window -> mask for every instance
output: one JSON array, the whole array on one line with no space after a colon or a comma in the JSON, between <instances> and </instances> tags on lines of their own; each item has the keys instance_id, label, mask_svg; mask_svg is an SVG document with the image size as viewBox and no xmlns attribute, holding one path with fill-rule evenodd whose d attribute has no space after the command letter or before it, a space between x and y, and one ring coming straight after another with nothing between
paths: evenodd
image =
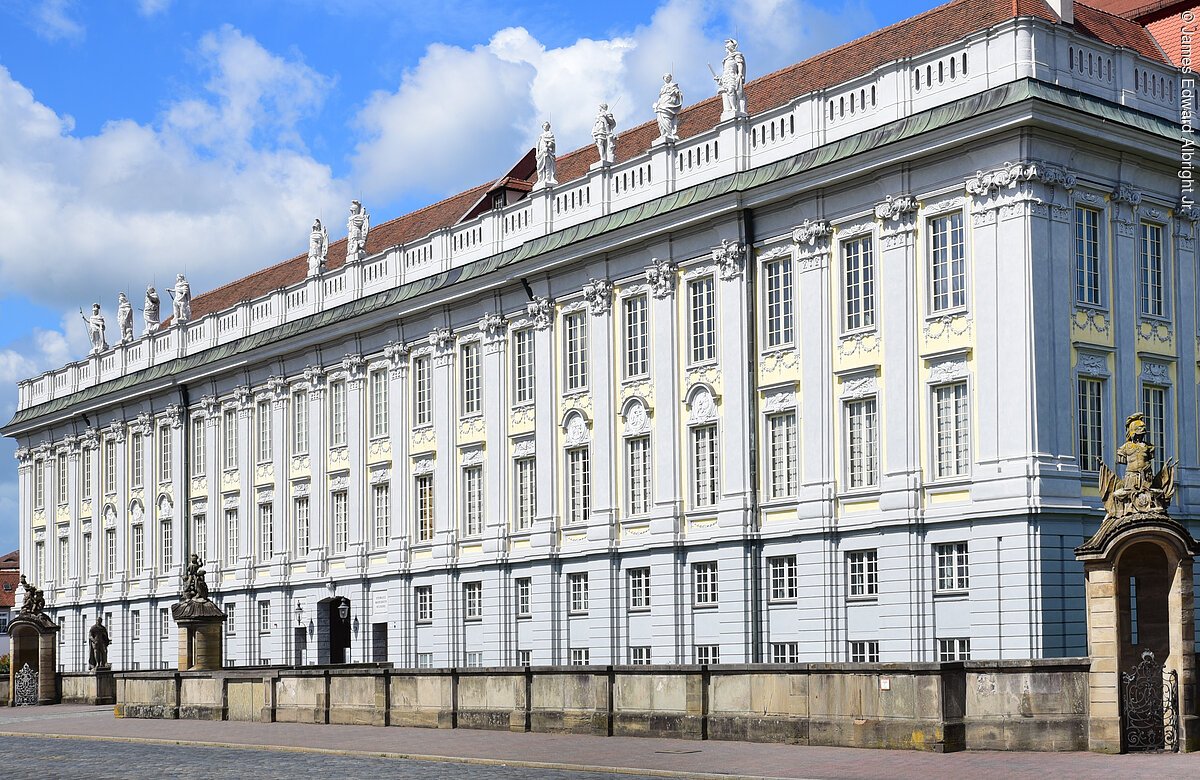
<instances>
[{"instance_id":1,"label":"window","mask_svg":"<svg viewBox=\"0 0 1200 780\"><path fill-rule=\"evenodd\" d=\"M797 450L796 417L795 412L787 412L767 416L769 496L772 500L794 496L797 489Z\"/></svg>"},{"instance_id":2,"label":"window","mask_svg":"<svg viewBox=\"0 0 1200 780\"><path fill-rule=\"evenodd\" d=\"M717 428L715 424L695 426L690 431L692 448L692 495L694 507L714 506L717 502L719 494L718 456L717 449Z\"/></svg>"},{"instance_id":3,"label":"window","mask_svg":"<svg viewBox=\"0 0 1200 780\"><path fill-rule=\"evenodd\" d=\"M145 566L144 525L134 525L131 529L132 565L132 574L135 576L140 575Z\"/></svg>"},{"instance_id":4,"label":"window","mask_svg":"<svg viewBox=\"0 0 1200 780\"><path fill-rule=\"evenodd\" d=\"M295 530L295 552L298 557L303 557L309 555L310 541L310 506L308 497L296 497L293 501L293 506Z\"/></svg>"},{"instance_id":5,"label":"window","mask_svg":"<svg viewBox=\"0 0 1200 780\"><path fill-rule=\"evenodd\" d=\"M483 498L482 494L483 476L482 466L477 465L464 468L462 472L463 528L464 535L471 536L482 534L483 530Z\"/></svg>"},{"instance_id":6,"label":"window","mask_svg":"<svg viewBox=\"0 0 1200 780\"><path fill-rule=\"evenodd\" d=\"M415 425L427 425L432 423L430 360L427 356L414 357L412 363L413 385L413 413Z\"/></svg>"},{"instance_id":7,"label":"window","mask_svg":"<svg viewBox=\"0 0 1200 780\"><path fill-rule=\"evenodd\" d=\"M534 333L532 329L524 328L513 332L512 338L513 344L513 384L514 402L519 405L534 402Z\"/></svg>"},{"instance_id":8,"label":"window","mask_svg":"<svg viewBox=\"0 0 1200 780\"><path fill-rule=\"evenodd\" d=\"M225 410L223 417L223 435L224 453L223 466L225 470L232 470L237 468L237 419L235 410Z\"/></svg>"},{"instance_id":9,"label":"window","mask_svg":"<svg viewBox=\"0 0 1200 780\"><path fill-rule=\"evenodd\" d=\"M567 519L568 523L582 523L588 520L590 512L590 487L589 452L587 447L578 447L567 450L568 462L568 508Z\"/></svg>"},{"instance_id":10,"label":"window","mask_svg":"<svg viewBox=\"0 0 1200 780\"><path fill-rule=\"evenodd\" d=\"M112 494L116 492L116 443L112 440L105 440L104 445L104 477L105 493ZM35 497L38 501L38 506L41 506L41 497L35 489ZM35 475L41 473L41 467L35 471Z\"/></svg>"},{"instance_id":11,"label":"window","mask_svg":"<svg viewBox=\"0 0 1200 780\"><path fill-rule=\"evenodd\" d=\"M465 662L464 666L468 668L479 668L483 666L483 655L482 651L467 651L465 654Z\"/></svg>"},{"instance_id":12,"label":"window","mask_svg":"<svg viewBox=\"0 0 1200 780\"><path fill-rule=\"evenodd\" d=\"M64 584L68 578L70 573L70 550L68 537L59 537L58 542L58 558L57 579L60 584Z\"/></svg>"},{"instance_id":13,"label":"window","mask_svg":"<svg viewBox=\"0 0 1200 780\"><path fill-rule=\"evenodd\" d=\"M130 487L135 488L143 487L144 481L145 440L141 432L133 432L129 438L129 476Z\"/></svg>"},{"instance_id":14,"label":"window","mask_svg":"<svg viewBox=\"0 0 1200 780\"><path fill-rule=\"evenodd\" d=\"M386 548L388 542L390 505L390 487L388 483L383 483L372 486L372 518L374 545L376 549Z\"/></svg>"},{"instance_id":15,"label":"window","mask_svg":"<svg viewBox=\"0 0 1200 780\"><path fill-rule=\"evenodd\" d=\"M770 601L774 602L785 601L795 601L798 597L798 582L797 561L794 555L769 558Z\"/></svg>"},{"instance_id":16,"label":"window","mask_svg":"<svg viewBox=\"0 0 1200 780\"><path fill-rule=\"evenodd\" d=\"M970 463L967 382L956 382L934 387L936 455L936 474L938 478L968 475Z\"/></svg>"},{"instance_id":17,"label":"window","mask_svg":"<svg viewBox=\"0 0 1200 780\"><path fill-rule=\"evenodd\" d=\"M536 484L535 459L531 457L515 459L515 472L516 486L515 497L516 505L515 509L517 530L523 530L531 528L533 524L536 510Z\"/></svg>"},{"instance_id":18,"label":"window","mask_svg":"<svg viewBox=\"0 0 1200 780\"><path fill-rule=\"evenodd\" d=\"M169 520L164 520L160 522L160 554L159 558L160 564L160 570L164 573L168 572L173 564L173 533L172 522Z\"/></svg>"},{"instance_id":19,"label":"window","mask_svg":"<svg viewBox=\"0 0 1200 780\"><path fill-rule=\"evenodd\" d=\"M432 586L416 586L414 589L414 597L416 606L415 613L417 623L431 623L433 619L433 597Z\"/></svg>"},{"instance_id":20,"label":"window","mask_svg":"<svg viewBox=\"0 0 1200 780\"><path fill-rule=\"evenodd\" d=\"M105 534L105 569L104 574L106 580L111 580L115 578L117 549L116 540L116 529L106 529Z\"/></svg>"},{"instance_id":21,"label":"window","mask_svg":"<svg viewBox=\"0 0 1200 780\"><path fill-rule=\"evenodd\" d=\"M43 582L45 578L46 566L46 555L45 548L46 546L44 541L35 542L34 549L34 582L39 583Z\"/></svg>"},{"instance_id":22,"label":"window","mask_svg":"<svg viewBox=\"0 0 1200 780\"><path fill-rule=\"evenodd\" d=\"M625 342L625 376L629 378L646 376L649 372L648 309L646 296L639 295L625 299L623 303Z\"/></svg>"},{"instance_id":23,"label":"window","mask_svg":"<svg viewBox=\"0 0 1200 780\"><path fill-rule=\"evenodd\" d=\"M627 501L627 510L630 515L644 514L650 511L650 436L638 436L626 439L626 464L628 484Z\"/></svg>"},{"instance_id":24,"label":"window","mask_svg":"<svg viewBox=\"0 0 1200 780\"><path fill-rule=\"evenodd\" d=\"M695 663L703 665L714 665L720 663L719 656L719 645L695 645Z\"/></svg>"},{"instance_id":25,"label":"window","mask_svg":"<svg viewBox=\"0 0 1200 780\"><path fill-rule=\"evenodd\" d=\"M59 504L66 504L68 501L68 487L67 466L68 460L66 452L60 452L57 456L55 474Z\"/></svg>"},{"instance_id":26,"label":"window","mask_svg":"<svg viewBox=\"0 0 1200 780\"><path fill-rule=\"evenodd\" d=\"M689 353L690 363L700 363L714 360L716 356L716 308L713 278L709 276L688 283L690 349Z\"/></svg>"},{"instance_id":27,"label":"window","mask_svg":"<svg viewBox=\"0 0 1200 780\"><path fill-rule=\"evenodd\" d=\"M330 383L329 387L330 409L330 447L341 447L347 444L346 382L339 380Z\"/></svg>"},{"instance_id":28,"label":"window","mask_svg":"<svg viewBox=\"0 0 1200 780\"><path fill-rule=\"evenodd\" d=\"M518 662L518 666L527 667L531 666L531 650L517 650Z\"/></svg>"},{"instance_id":29,"label":"window","mask_svg":"<svg viewBox=\"0 0 1200 780\"><path fill-rule=\"evenodd\" d=\"M157 478L160 483L165 483L171 481L172 467L172 442L171 429L169 425L163 425L158 428L158 439Z\"/></svg>"},{"instance_id":30,"label":"window","mask_svg":"<svg viewBox=\"0 0 1200 780\"><path fill-rule=\"evenodd\" d=\"M629 648L629 663L632 665L651 665L652 661L652 650L651 646L633 646Z\"/></svg>"},{"instance_id":31,"label":"window","mask_svg":"<svg viewBox=\"0 0 1200 780\"><path fill-rule=\"evenodd\" d=\"M938 662L966 661L970 660L970 638L938 639Z\"/></svg>"},{"instance_id":32,"label":"window","mask_svg":"<svg viewBox=\"0 0 1200 780\"><path fill-rule=\"evenodd\" d=\"M269 503L258 504L259 546L260 560L265 563L273 556L274 548L273 505Z\"/></svg>"},{"instance_id":33,"label":"window","mask_svg":"<svg viewBox=\"0 0 1200 780\"><path fill-rule=\"evenodd\" d=\"M132 610L130 613L130 637L132 641L140 641L141 637L141 629L140 610Z\"/></svg>"},{"instance_id":34,"label":"window","mask_svg":"<svg viewBox=\"0 0 1200 780\"><path fill-rule=\"evenodd\" d=\"M372 371L369 378L371 407L371 438L381 438L389 435L389 395L388 372L387 368L380 368Z\"/></svg>"},{"instance_id":35,"label":"window","mask_svg":"<svg viewBox=\"0 0 1200 780\"><path fill-rule=\"evenodd\" d=\"M259 623L259 634L268 634L271 630L271 606L270 601L258 601Z\"/></svg>"},{"instance_id":36,"label":"window","mask_svg":"<svg viewBox=\"0 0 1200 780\"><path fill-rule=\"evenodd\" d=\"M86 533L82 535L83 561L83 573L89 577L95 573L94 567L92 545L92 533Z\"/></svg>"},{"instance_id":37,"label":"window","mask_svg":"<svg viewBox=\"0 0 1200 780\"><path fill-rule=\"evenodd\" d=\"M588 573L572 573L568 575L569 597L569 613L574 614L587 614L589 606L589 592Z\"/></svg>"},{"instance_id":38,"label":"window","mask_svg":"<svg viewBox=\"0 0 1200 780\"><path fill-rule=\"evenodd\" d=\"M1160 461L1165 458L1165 449L1167 442L1166 414L1167 410L1167 388L1161 386L1143 385L1142 396L1143 415L1146 426L1149 441L1156 449Z\"/></svg>"},{"instance_id":39,"label":"window","mask_svg":"<svg viewBox=\"0 0 1200 780\"><path fill-rule=\"evenodd\" d=\"M1100 274L1099 237L1100 211L1076 205L1074 210L1075 232L1076 299L1078 303L1097 306L1102 305Z\"/></svg>"},{"instance_id":40,"label":"window","mask_svg":"<svg viewBox=\"0 0 1200 780\"><path fill-rule=\"evenodd\" d=\"M932 313L964 307L966 303L966 274L964 249L963 216L961 212L933 218L929 221L931 245L930 249L931 307Z\"/></svg>"},{"instance_id":41,"label":"window","mask_svg":"<svg viewBox=\"0 0 1200 780\"><path fill-rule=\"evenodd\" d=\"M472 415L482 413L482 399L480 353L480 347L478 342L470 342L462 345L460 352L461 366L462 398L462 412L466 415Z\"/></svg>"},{"instance_id":42,"label":"window","mask_svg":"<svg viewBox=\"0 0 1200 780\"><path fill-rule=\"evenodd\" d=\"M878 482L878 451L876 398L867 398L846 403L847 449L847 467L849 488L859 488L873 486Z\"/></svg>"},{"instance_id":43,"label":"window","mask_svg":"<svg viewBox=\"0 0 1200 780\"><path fill-rule=\"evenodd\" d=\"M1139 289L1140 311L1143 315L1162 317L1166 316L1166 309L1164 291L1164 276L1162 226L1142 222L1140 228L1139 263Z\"/></svg>"},{"instance_id":44,"label":"window","mask_svg":"<svg viewBox=\"0 0 1200 780\"><path fill-rule=\"evenodd\" d=\"M416 531L417 542L429 542L433 540L434 530L433 475L426 474L415 477Z\"/></svg>"},{"instance_id":45,"label":"window","mask_svg":"<svg viewBox=\"0 0 1200 780\"><path fill-rule=\"evenodd\" d=\"M292 455L298 455L306 454L309 450L308 423L309 407L307 390L300 390L292 393L291 413L292 421Z\"/></svg>"},{"instance_id":46,"label":"window","mask_svg":"<svg viewBox=\"0 0 1200 780\"><path fill-rule=\"evenodd\" d=\"M850 641L850 662L855 663L878 663L880 659L879 654L879 644L877 640L867 640L863 641Z\"/></svg>"},{"instance_id":47,"label":"window","mask_svg":"<svg viewBox=\"0 0 1200 780\"><path fill-rule=\"evenodd\" d=\"M718 602L718 564L714 562L693 563L694 605L700 607L715 606Z\"/></svg>"},{"instance_id":48,"label":"window","mask_svg":"<svg viewBox=\"0 0 1200 780\"><path fill-rule=\"evenodd\" d=\"M418 668L425 669L433 668L433 654L430 652L417 653L417 664Z\"/></svg>"},{"instance_id":49,"label":"window","mask_svg":"<svg viewBox=\"0 0 1200 780\"><path fill-rule=\"evenodd\" d=\"M969 587L969 576L968 569L969 563L967 542L939 544L934 546L936 567L937 587L937 592L951 592L966 591Z\"/></svg>"},{"instance_id":50,"label":"window","mask_svg":"<svg viewBox=\"0 0 1200 780\"><path fill-rule=\"evenodd\" d=\"M858 239L844 242L842 246L844 262L844 324L846 332L875 327L875 301L873 247L871 236L865 236Z\"/></svg>"},{"instance_id":51,"label":"window","mask_svg":"<svg viewBox=\"0 0 1200 780\"><path fill-rule=\"evenodd\" d=\"M42 458L35 461L33 474L34 480L34 507L40 509L44 507L45 499L45 462Z\"/></svg>"},{"instance_id":52,"label":"window","mask_svg":"<svg viewBox=\"0 0 1200 780\"><path fill-rule=\"evenodd\" d=\"M769 349L792 344L794 340L794 330L792 261L791 256L769 262L764 266L766 306L766 344Z\"/></svg>"},{"instance_id":53,"label":"window","mask_svg":"<svg viewBox=\"0 0 1200 780\"><path fill-rule=\"evenodd\" d=\"M531 617L532 613L531 606L531 579L526 577L516 579L515 583L516 601L516 609L517 617Z\"/></svg>"},{"instance_id":54,"label":"window","mask_svg":"<svg viewBox=\"0 0 1200 780\"><path fill-rule=\"evenodd\" d=\"M590 664L590 652L588 648L570 648L570 665L577 666L585 666Z\"/></svg>"},{"instance_id":55,"label":"window","mask_svg":"<svg viewBox=\"0 0 1200 780\"><path fill-rule=\"evenodd\" d=\"M191 430L190 442L191 448L190 468L192 476L203 476L206 470L205 459L205 445L204 428L205 420L201 417L197 417L190 420Z\"/></svg>"},{"instance_id":56,"label":"window","mask_svg":"<svg viewBox=\"0 0 1200 780\"><path fill-rule=\"evenodd\" d=\"M331 511L333 527L333 553L346 553L348 546L348 499L346 491L336 491L331 494Z\"/></svg>"},{"instance_id":57,"label":"window","mask_svg":"<svg viewBox=\"0 0 1200 780\"><path fill-rule=\"evenodd\" d=\"M271 405L269 401L261 401L256 406L257 435L256 442L256 463L267 463L271 461L272 455L272 428Z\"/></svg>"},{"instance_id":58,"label":"window","mask_svg":"<svg viewBox=\"0 0 1200 780\"><path fill-rule=\"evenodd\" d=\"M851 551L847 553L847 596L852 599L864 599L876 597L878 593L878 563L877 550L867 550Z\"/></svg>"},{"instance_id":59,"label":"window","mask_svg":"<svg viewBox=\"0 0 1200 780\"><path fill-rule=\"evenodd\" d=\"M650 596L650 569L646 567L629 569L627 576L628 580L628 607L630 611L649 610L651 605Z\"/></svg>"},{"instance_id":60,"label":"window","mask_svg":"<svg viewBox=\"0 0 1200 780\"><path fill-rule=\"evenodd\" d=\"M236 636L236 604L231 603L223 605L226 616L226 632L227 636Z\"/></svg>"},{"instance_id":61,"label":"window","mask_svg":"<svg viewBox=\"0 0 1200 780\"><path fill-rule=\"evenodd\" d=\"M81 498L87 500L92 498L93 473L95 448L85 447L82 450L81 462Z\"/></svg>"},{"instance_id":62,"label":"window","mask_svg":"<svg viewBox=\"0 0 1200 780\"><path fill-rule=\"evenodd\" d=\"M1081 376L1078 381L1078 404L1079 462L1081 471L1098 472L1103 458L1103 411L1102 402L1103 380Z\"/></svg>"},{"instance_id":63,"label":"window","mask_svg":"<svg viewBox=\"0 0 1200 780\"><path fill-rule=\"evenodd\" d=\"M192 543L193 551L203 563L207 558L207 526L205 514L195 514L192 519L193 525L193 534Z\"/></svg>"},{"instance_id":64,"label":"window","mask_svg":"<svg viewBox=\"0 0 1200 780\"><path fill-rule=\"evenodd\" d=\"M570 392L585 389L587 384L588 352L585 312L580 311L564 315L564 342L566 373L566 390Z\"/></svg>"},{"instance_id":65,"label":"window","mask_svg":"<svg viewBox=\"0 0 1200 780\"><path fill-rule=\"evenodd\" d=\"M160 639L165 640L169 639L170 633L170 622L171 622L169 610L168 608L159 608L159 635Z\"/></svg>"},{"instance_id":66,"label":"window","mask_svg":"<svg viewBox=\"0 0 1200 780\"><path fill-rule=\"evenodd\" d=\"M477 620L481 620L483 616L482 597L482 582L463 582L463 611L464 619L470 621Z\"/></svg>"},{"instance_id":67,"label":"window","mask_svg":"<svg viewBox=\"0 0 1200 780\"><path fill-rule=\"evenodd\" d=\"M771 643L771 663L778 664L795 664L799 662L798 642Z\"/></svg>"},{"instance_id":68,"label":"window","mask_svg":"<svg viewBox=\"0 0 1200 780\"><path fill-rule=\"evenodd\" d=\"M226 542L226 563L231 566L237 564L238 552L238 512L236 508L225 510Z\"/></svg>"}]
</instances>

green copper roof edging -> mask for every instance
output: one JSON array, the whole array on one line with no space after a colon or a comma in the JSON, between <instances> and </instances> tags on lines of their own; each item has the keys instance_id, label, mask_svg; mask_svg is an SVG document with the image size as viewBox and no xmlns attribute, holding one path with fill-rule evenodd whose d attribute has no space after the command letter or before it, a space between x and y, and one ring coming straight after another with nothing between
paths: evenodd
<instances>
[{"instance_id":1,"label":"green copper roof edging","mask_svg":"<svg viewBox=\"0 0 1200 780\"><path fill-rule=\"evenodd\" d=\"M727 175L531 240L513 249L346 303L201 352L144 369L17 412L2 431L79 403L186 371L375 310L385 308L458 281L467 280L586 239L733 191L744 191L1022 101L1031 99L1054 103L1171 139L1178 138L1179 129L1169 121L1034 79L1023 79L972 95L754 169Z\"/></svg>"}]
</instances>

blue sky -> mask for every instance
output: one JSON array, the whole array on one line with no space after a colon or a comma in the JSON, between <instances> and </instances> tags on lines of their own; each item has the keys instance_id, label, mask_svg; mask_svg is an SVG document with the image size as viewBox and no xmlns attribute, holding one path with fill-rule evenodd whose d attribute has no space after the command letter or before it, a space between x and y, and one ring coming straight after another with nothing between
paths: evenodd
<instances>
[{"instance_id":1,"label":"blue sky","mask_svg":"<svg viewBox=\"0 0 1200 780\"><path fill-rule=\"evenodd\" d=\"M360 196L377 224L502 173L532 145L541 119L552 118L562 152L585 144L597 101L614 104L619 129L647 122L661 72L673 70L690 104L712 93L706 63L720 61L724 37L738 37L753 78L927 9L935 0L663 0L655 2L347 2L336 0L101 0L0 0L0 418L7 422L15 408L15 382L84 355L87 341L76 311L98 299L111 323L119 290L138 300L145 285L184 271L200 292L304 251L312 217L323 216L338 239L348 199ZM16 546L16 473L12 441L0 439L0 553Z\"/></svg>"}]
</instances>

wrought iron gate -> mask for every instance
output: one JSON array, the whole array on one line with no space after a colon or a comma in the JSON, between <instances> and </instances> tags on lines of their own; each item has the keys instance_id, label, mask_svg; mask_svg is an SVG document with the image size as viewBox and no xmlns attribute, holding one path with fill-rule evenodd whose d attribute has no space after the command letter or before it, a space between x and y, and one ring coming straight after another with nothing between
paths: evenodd
<instances>
[{"instance_id":1,"label":"wrought iron gate","mask_svg":"<svg viewBox=\"0 0 1200 780\"><path fill-rule=\"evenodd\" d=\"M31 668L29 664L25 663L15 676L14 703L18 706L38 705L39 672Z\"/></svg>"},{"instance_id":2,"label":"wrought iron gate","mask_svg":"<svg viewBox=\"0 0 1200 780\"><path fill-rule=\"evenodd\" d=\"M1178 678L1175 671L1165 669L1163 663L1157 661L1152 651L1146 649L1142 654L1142 660L1130 671L1122 674L1121 701L1123 741L1126 750L1132 752L1163 751L1178 752Z\"/></svg>"}]
</instances>

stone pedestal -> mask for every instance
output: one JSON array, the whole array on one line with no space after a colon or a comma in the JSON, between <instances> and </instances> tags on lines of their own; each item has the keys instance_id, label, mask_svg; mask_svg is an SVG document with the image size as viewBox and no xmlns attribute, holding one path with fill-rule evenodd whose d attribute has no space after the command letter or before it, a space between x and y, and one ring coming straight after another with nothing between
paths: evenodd
<instances>
[{"instance_id":1,"label":"stone pedestal","mask_svg":"<svg viewBox=\"0 0 1200 780\"><path fill-rule=\"evenodd\" d=\"M221 669L223 665L223 624L227 616L208 599L188 599L172 605L172 614L179 627L179 648L178 667L180 671Z\"/></svg>"},{"instance_id":2,"label":"stone pedestal","mask_svg":"<svg viewBox=\"0 0 1200 780\"><path fill-rule=\"evenodd\" d=\"M11 641L9 692L9 705L30 704L57 704L60 697L57 670L57 634L60 627L44 614L23 612L10 622L8 630Z\"/></svg>"}]
</instances>

